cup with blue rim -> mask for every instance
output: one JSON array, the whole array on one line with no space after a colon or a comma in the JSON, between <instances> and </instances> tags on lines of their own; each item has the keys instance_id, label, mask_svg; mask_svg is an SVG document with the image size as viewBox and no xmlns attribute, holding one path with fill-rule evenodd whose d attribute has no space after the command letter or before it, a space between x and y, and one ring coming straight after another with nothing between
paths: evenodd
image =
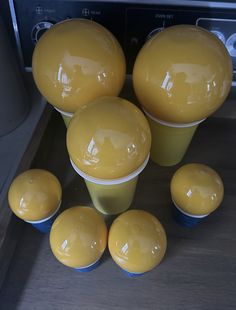
<instances>
[{"instance_id":1,"label":"cup with blue rim","mask_svg":"<svg viewBox=\"0 0 236 310\"><path fill-rule=\"evenodd\" d=\"M55 175L48 171L43 169L29 169L18 175L11 184L8 193L8 198L9 206L14 214L19 218L30 224L41 232L45 233L49 232L54 221L59 212L61 203L62 191L61 184Z\"/></svg>"},{"instance_id":2,"label":"cup with blue rim","mask_svg":"<svg viewBox=\"0 0 236 310\"><path fill-rule=\"evenodd\" d=\"M224 189L223 182L219 174L212 168L204 164L195 163L191 163L182 166L175 172L171 179L170 188L173 205L173 214L176 221L180 224L187 227L194 227L204 220L214 211L219 207L223 199L224 193Z\"/></svg>"},{"instance_id":3,"label":"cup with blue rim","mask_svg":"<svg viewBox=\"0 0 236 310\"><path fill-rule=\"evenodd\" d=\"M146 211L140 210L129 210L118 216L113 222L110 228L108 240L108 245L110 253L115 263L130 277L138 277L150 271L160 264L165 254L167 246L167 240L165 231L159 220L153 215Z\"/></svg>"},{"instance_id":4,"label":"cup with blue rim","mask_svg":"<svg viewBox=\"0 0 236 310\"><path fill-rule=\"evenodd\" d=\"M54 222L50 232L50 245L52 253L59 262L66 266L74 269L80 272L88 272L96 268L100 264L102 256L106 248L107 242L107 228L104 220L101 214L92 207L84 206L75 206L69 208L61 213Z\"/></svg>"}]
</instances>

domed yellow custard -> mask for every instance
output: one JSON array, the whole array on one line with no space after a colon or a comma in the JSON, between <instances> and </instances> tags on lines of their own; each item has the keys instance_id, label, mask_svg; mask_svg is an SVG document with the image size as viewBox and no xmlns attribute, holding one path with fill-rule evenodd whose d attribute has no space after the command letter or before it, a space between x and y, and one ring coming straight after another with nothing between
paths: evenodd
<instances>
[{"instance_id":1,"label":"domed yellow custard","mask_svg":"<svg viewBox=\"0 0 236 310\"><path fill-rule=\"evenodd\" d=\"M74 268L80 271L89 271L96 267L107 245L107 227L101 215L92 208L84 206L75 206L66 210L58 216L53 225L50 234L50 244L52 252L57 259L59 261L66 266Z\"/></svg>"},{"instance_id":2,"label":"domed yellow custard","mask_svg":"<svg viewBox=\"0 0 236 310\"><path fill-rule=\"evenodd\" d=\"M138 175L143 170L147 163L151 144L151 135L148 123L144 115L135 105L124 99L117 97L110 97L101 97L78 109L70 123L67 132L67 147L73 167L86 181L87 186L95 206L100 211L107 214L115 214L123 211L128 208L132 201L136 185Z\"/></svg>"},{"instance_id":3,"label":"domed yellow custard","mask_svg":"<svg viewBox=\"0 0 236 310\"><path fill-rule=\"evenodd\" d=\"M185 215L182 216L191 222L191 217L193 222L205 217L211 213L219 207L223 199L224 193L224 188L222 180L218 173L210 167L206 165L194 163L192 164L187 164L179 168L175 173L172 178L170 186L171 194L172 199L177 209Z\"/></svg>"},{"instance_id":4,"label":"domed yellow custard","mask_svg":"<svg viewBox=\"0 0 236 310\"><path fill-rule=\"evenodd\" d=\"M156 217L146 211L138 210L129 210L117 217L112 224L109 232L108 245L110 253L114 261L124 270L131 274L135 275L144 273L151 270L158 265L159 265L163 258L167 247L167 241L165 231L162 225Z\"/></svg>"},{"instance_id":5,"label":"domed yellow custard","mask_svg":"<svg viewBox=\"0 0 236 310\"><path fill-rule=\"evenodd\" d=\"M151 154L151 158L157 163L164 166L168 166L176 164L180 162L186 151L194 133L199 123L218 109L224 102L230 90L232 81L232 63L230 55L224 45L215 35L208 31L199 27L191 25L178 25L169 27L155 35L149 40L145 44L138 54L135 63L133 73L133 82L135 93L147 116L151 127L153 140Z\"/></svg>"},{"instance_id":6,"label":"domed yellow custard","mask_svg":"<svg viewBox=\"0 0 236 310\"><path fill-rule=\"evenodd\" d=\"M9 189L8 196L9 205L11 209L16 216L30 223L41 231L47 230L45 232L49 231L54 218L53 216L57 211L61 202L62 191L60 183L56 177L49 171L42 169L30 169L17 176L13 181Z\"/></svg>"},{"instance_id":7,"label":"domed yellow custard","mask_svg":"<svg viewBox=\"0 0 236 310\"><path fill-rule=\"evenodd\" d=\"M112 33L101 25L93 21L84 19L72 19L58 23L50 28L40 39L34 50L32 62L33 77L38 88L41 93L47 100L51 104L62 112L68 112L64 116L72 115L78 108L100 96L111 95L115 96L119 94L124 82L126 67L124 54L120 45Z\"/></svg>"}]
</instances>

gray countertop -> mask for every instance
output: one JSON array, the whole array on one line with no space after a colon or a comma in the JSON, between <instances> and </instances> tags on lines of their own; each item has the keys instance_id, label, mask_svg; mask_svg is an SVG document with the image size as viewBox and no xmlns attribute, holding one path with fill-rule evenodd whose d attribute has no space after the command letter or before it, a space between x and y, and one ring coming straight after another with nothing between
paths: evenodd
<instances>
[{"instance_id":1,"label":"gray countertop","mask_svg":"<svg viewBox=\"0 0 236 310\"><path fill-rule=\"evenodd\" d=\"M0 137L0 169L1 173L0 182L0 288L2 283L17 237L18 231L17 224L11 227L10 222L15 220L12 217L12 213L8 206L7 195L10 184L16 175L29 168L36 153L41 139L49 120L52 109L39 94L30 76L27 80L26 84L28 92L30 104L29 113L25 119L16 129L5 135ZM8 260L6 260L5 256L8 256Z\"/></svg>"},{"instance_id":2,"label":"gray countertop","mask_svg":"<svg viewBox=\"0 0 236 310\"><path fill-rule=\"evenodd\" d=\"M157 268L143 276L133 279L126 276L112 260L106 251L102 264L95 270L86 274L79 273L60 264L53 256L49 247L48 235L44 235L38 232L28 224L24 224L0 295L0 310L63 309L69 310L80 309L135 309L182 310L186 309L203 310L219 310L236 309L236 230L235 226L236 214L236 144L234 143L236 135L236 120L217 117L210 118L200 125L185 157L181 164L173 167L160 167L150 161L148 165L140 176L136 193L132 208L143 209L150 211L158 217L166 229L168 240L168 247L166 255L163 261ZM207 164L217 170L222 177L225 187L225 198L220 208L208 217L206 221L195 228L190 229L179 226L172 218L171 203L169 189L170 179L176 169L181 165L190 162L198 162ZM65 139L66 129L59 115L54 111L38 151L34 159L33 166L48 169L57 175L63 186L63 200L62 209L78 204L92 204L83 180L73 170L70 164L66 150ZM109 227L114 217L106 218Z\"/></svg>"}]
</instances>

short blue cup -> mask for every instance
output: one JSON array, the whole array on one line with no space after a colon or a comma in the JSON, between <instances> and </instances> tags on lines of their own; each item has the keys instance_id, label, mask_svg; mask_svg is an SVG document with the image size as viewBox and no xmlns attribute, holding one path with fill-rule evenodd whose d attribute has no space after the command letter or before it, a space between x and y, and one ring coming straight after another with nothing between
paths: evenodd
<instances>
[{"instance_id":1,"label":"short blue cup","mask_svg":"<svg viewBox=\"0 0 236 310\"><path fill-rule=\"evenodd\" d=\"M173 214L176 221L177 222L181 225L187 227L194 227L203 221L209 214L201 215L192 215L184 211L173 201Z\"/></svg>"},{"instance_id":2,"label":"short blue cup","mask_svg":"<svg viewBox=\"0 0 236 310\"><path fill-rule=\"evenodd\" d=\"M141 276L145 274L146 274L146 272L142 273L132 273L127 271L123 269L122 270L125 274L127 276L130 278L136 278Z\"/></svg>"},{"instance_id":3,"label":"short blue cup","mask_svg":"<svg viewBox=\"0 0 236 310\"><path fill-rule=\"evenodd\" d=\"M28 223L29 223L38 230L43 233L47 233L50 232L52 225L54 221L58 215L59 214L60 204L59 206L52 215L44 219L36 221L24 221Z\"/></svg>"},{"instance_id":4,"label":"short blue cup","mask_svg":"<svg viewBox=\"0 0 236 310\"><path fill-rule=\"evenodd\" d=\"M95 262L90 265L85 267L75 268L74 268L76 271L84 273L89 272L97 268L101 263L101 258L99 259Z\"/></svg>"}]
</instances>

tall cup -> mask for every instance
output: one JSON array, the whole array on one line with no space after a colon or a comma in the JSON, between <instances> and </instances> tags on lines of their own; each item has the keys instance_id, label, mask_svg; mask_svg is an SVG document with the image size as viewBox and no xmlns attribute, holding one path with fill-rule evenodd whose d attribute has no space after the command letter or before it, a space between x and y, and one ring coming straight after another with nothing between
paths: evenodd
<instances>
[{"instance_id":1,"label":"tall cup","mask_svg":"<svg viewBox=\"0 0 236 310\"><path fill-rule=\"evenodd\" d=\"M152 141L151 158L160 165L167 166L175 165L180 162L190 142L199 123L211 115L223 104L229 93L232 83L232 60L227 50L222 42L212 33L202 28L191 25L176 25L167 28L160 32L154 35L147 41L139 52L135 61L133 72L133 84L135 93L140 104L148 113L146 114L149 121L152 133Z\"/></svg>"},{"instance_id":2,"label":"tall cup","mask_svg":"<svg viewBox=\"0 0 236 310\"><path fill-rule=\"evenodd\" d=\"M140 174L148 162L151 144L151 134L148 122L141 110L137 108L133 103L119 97L107 96L98 98L87 105L78 109L70 122L67 132L67 148L73 168L84 179L94 205L99 211L105 214L118 214L128 209L132 202L134 195L139 174Z\"/></svg>"},{"instance_id":3,"label":"tall cup","mask_svg":"<svg viewBox=\"0 0 236 310\"><path fill-rule=\"evenodd\" d=\"M149 154L143 164L137 169L132 173L126 176L121 178L108 180L102 179L98 179L90 176L86 174L82 171L74 164L71 159L71 163L74 169L80 176L84 178L85 182L94 206L99 211L104 214L113 215L121 213L125 211L129 208L132 203L134 196L139 175L146 166L149 159Z\"/></svg>"},{"instance_id":4,"label":"tall cup","mask_svg":"<svg viewBox=\"0 0 236 310\"><path fill-rule=\"evenodd\" d=\"M152 135L151 158L154 162L162 166L170 166L175 165L181 161L185 154L191 141L194 134L199 124L204 121L204 119L195 122L182 124L166 122L158 119L154 117L146 111L144 110L146 116L149 122L150 127Z\"/></svg>"},{"instance_id":5,"label":"tall cup","mask_svg":"<svg viewBox=\"0 0 236 310\"><path fill-rule=\"evenodd\" d=\"M54 107L61 115L64 122L67 128L68 128L69 124L70 121L73 116L73 113L63 111L55 107Z\"/></svg>"}]
</instances>

